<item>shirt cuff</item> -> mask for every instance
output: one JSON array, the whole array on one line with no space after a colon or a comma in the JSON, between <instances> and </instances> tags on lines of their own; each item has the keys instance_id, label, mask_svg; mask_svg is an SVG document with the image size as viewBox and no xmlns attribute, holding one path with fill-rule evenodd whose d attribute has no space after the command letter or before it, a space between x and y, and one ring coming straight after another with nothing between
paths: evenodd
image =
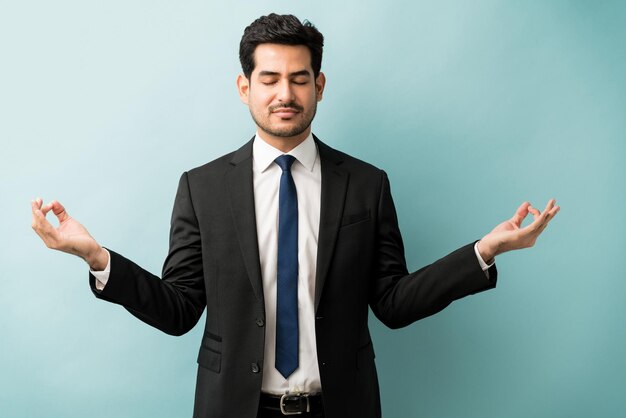
<instances>
[{"instance_id":1,"label":"shirt cuff","mask_svg":"<svg viewBox=\"0 0 626 418\"><path fill-rule=\"evenodd\" d=\"M104 270L100 271L94 271L90 269L90 273L95 277L95 284L96 290L101 291L103 290L108 281L110 273L110 266L111 260L110 253L104 248L103 248L107 253L108 257L108 261L106 266Z\"/></svg>"},{"instance_id":2,"label":"shirt cuff","mask_svg":"<svg viewBox=\"0 0 626 418\"><path fill-rule=\"evenodd\" d=\"M487 277L488 278L489 278L489 274L488 269L492 267L495 263L495 257L494 260L491 264L487 264L483 259L478 250L478 241L477 241L474 246L474 250L478 261L481 268L485 273Z\"/></svg>"}]
</instances>

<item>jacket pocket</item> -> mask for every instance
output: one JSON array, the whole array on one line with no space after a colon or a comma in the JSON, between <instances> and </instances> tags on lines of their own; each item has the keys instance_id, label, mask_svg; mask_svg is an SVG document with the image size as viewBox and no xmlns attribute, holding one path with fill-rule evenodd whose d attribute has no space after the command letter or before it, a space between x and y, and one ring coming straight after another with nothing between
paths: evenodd
<instances>
[{"instance_id":1,"label":"jacket pocket","mask_svg":"<svg viewBox=\"0 0 626 418\"><path fill-rule=\"evenodd\" d=\"M219 373L221 369L221 337L205 332L199 352L198 359L198 363L199 365L217 373Z\"/></svg>"},{"instance_id":2,"label":"jacket pocket","mask_svg":"<svg viewBox=\"0 0 626 418\"><path fill-rule=\"evenodd\" d=\"M348 214L343 217L341 223L341 228L362 222L370 220L370 211L366 210L358 213Z\"/></svg>"}]
</instances>

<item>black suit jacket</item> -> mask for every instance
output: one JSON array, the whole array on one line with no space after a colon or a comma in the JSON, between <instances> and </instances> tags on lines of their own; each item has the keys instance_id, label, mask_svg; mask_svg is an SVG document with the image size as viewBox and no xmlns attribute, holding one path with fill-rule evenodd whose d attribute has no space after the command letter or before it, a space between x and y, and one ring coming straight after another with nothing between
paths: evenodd
<instances>
[{"instance_id":1,"label":"black suit jacket","mask_svg":"<svg viewBox=\"0 0 626 418\"><path fill-rule=\"evenodd\" d=\"M180 335L194 327L206 307L207 311L204 335L199 352L194 417L211 418L223 417L256 418L261 388L265 338L264 299L257 241L252 172L252 141L237 151L183 174L180 180L171 220L170 247L163 269L162 280L111 250L111 271L108 283L102 292L95 291L93 275L90 282L96 297L122 305L141 320L169 334ZM496 272L493 267L488 280L477 262L472 243L468 244L436 262L413 273L407 271L402 240L386 174L377 168L328 147L316 138L320 156L322 176L321 203L315 299L316 344L326 418L380 417L380 400L373 348L368 327L368 306L383 323L392 328L402 327L439 311L455 300L495 286Z\"/></svg>"}]
</instances>

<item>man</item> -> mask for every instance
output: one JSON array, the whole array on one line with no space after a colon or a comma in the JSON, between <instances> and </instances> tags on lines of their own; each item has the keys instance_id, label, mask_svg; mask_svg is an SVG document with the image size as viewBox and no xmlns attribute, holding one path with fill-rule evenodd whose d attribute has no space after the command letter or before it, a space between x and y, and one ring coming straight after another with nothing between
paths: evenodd
<instances>
[{"instance_id":1,"label":"man","mask_svg":"<svg viewBox=\"0 0 626 418\"><path fill-rule=\"evenodd\" d=\"M189 331L207 308L205 330L199 353L194 417L228 417L245 418L281 416L293 413L319 417L380 417L381 412L373 349L368 328L368 306L388 327L401 327L435 313L461 297L495 287L497 276L493 258L507 251L531 246L559 209L552 199L542 213L524 202L513 217L482 238L411 274L407 272L402 241L385 172L329 147L311 134L311 123L324 90L325 77L321 69L323 36L310 24L291 16L270 15L257 19L245 31L239 48L243 74L236 79L240 98L248 107L258 130L254 138L237 151L182 174L173 210L169 252L164 264L162 280L113 251L103 249L78 222L72 219L59 202L32 202L33 227L48 247L81 256L91 267L90 282L96 297L120 304L143 321L175 336ZM44 216L51 211L58 217L59 227L54 229ZM529 212L536 218L528 227L519 227Z\"/></svg>"}]
</instances>

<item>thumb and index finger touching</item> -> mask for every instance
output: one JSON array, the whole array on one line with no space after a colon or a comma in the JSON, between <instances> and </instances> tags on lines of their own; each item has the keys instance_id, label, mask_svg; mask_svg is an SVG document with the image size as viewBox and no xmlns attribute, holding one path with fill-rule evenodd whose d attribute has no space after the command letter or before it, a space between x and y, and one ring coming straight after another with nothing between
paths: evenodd
<instances>
[{"instance_id":1,"label":"thumb and index finger touching","mask_svg":"<svg viewBox=\"0 0 626 418\"><path fill-rule=\"evenodd\" d=\"M530 203L526 202L519 207L516 213L513 218L519 217L520 211L523 207L526 212L523 217L520 218L520 223L526 216L529 213L533 215L534 219L533 222L526 228L533 229L538 229L543 230L547 225L550 220L559 212L560 208L556 203L556 199L550 199L547 204L543 212L532 206Z\"/></svg>"},{"instance_id":2,"label":"thumb and index finger touching","mask_svg":"<svg viewBox=\"0 0 626 418\"><path fill-rule=\"evenodd\" d=\"M69 217L63 205L59 201L54 200L44 205L42 198L38 198L30 202L33 214L37 215L41 214L45 218L48 212L52 211L59 221L62 222Z\"/></svg>"},{"instance_id":3,"label":"thumb and index finger touching","mask_svg":"<svg viewBox=\"0 0 626 418\"><path fill-rule=\"evenodd\" d=\"M69 217L63 205L57 201L52 201L44 205L42 198L38 198L31 201L32 217L32 223L31 225L35 232L47 243L52 239L56 239L58 236L58 232L49 221L46 217L48 212L52 211L60 223L68 219Z\"/></svg>"}]
</instances>

